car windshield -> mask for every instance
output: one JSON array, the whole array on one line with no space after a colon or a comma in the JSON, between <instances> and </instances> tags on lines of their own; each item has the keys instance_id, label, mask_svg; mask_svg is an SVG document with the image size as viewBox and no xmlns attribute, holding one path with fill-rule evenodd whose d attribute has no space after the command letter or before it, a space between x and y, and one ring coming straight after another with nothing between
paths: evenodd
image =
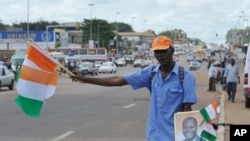
<instances>
[{"instance_id":1,"label":"car windshield","mask_svg":"<svg viewBox=\"0 0 250 141\"><path fill-rule=\"evenodd\" d=\"M82 63L78 66L83 67L88 67L92 64L88 63Z\"/></svg>"},{"instance_id":2,"label":"car windshield","mask_svg":"<svg viewBox=\"0 0 250 141\"><path fill-rule=\"evenodd\" d=\"M111 66L111 63L106 63L108 62L104 63L103 62L102 66Z\"/></svg>"}]
</instances>

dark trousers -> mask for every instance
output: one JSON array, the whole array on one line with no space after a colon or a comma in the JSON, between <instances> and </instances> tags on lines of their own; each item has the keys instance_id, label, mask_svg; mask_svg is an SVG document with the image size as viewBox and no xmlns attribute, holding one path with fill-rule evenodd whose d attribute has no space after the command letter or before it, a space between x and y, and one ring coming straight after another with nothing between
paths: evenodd
<instances>
[{"instance_id":1,"label":"dark trousers","mask_svg":"<svg viewBox=\"0 0 250 141\"><path fill-rule=\"evenodd\" d=\"M237 88L237 82L227 82L227 91L229 99L230 101L230 98L233 103L235 99L235 96Z\"/></svg>"},{"instance_id":2,"label":"dark trousers","mask_svg":"<svg viewBox=\"0 0 250 141\"><path fill-rule=\"evenodd\" d=\"M214 77L210 77L209 80L209 86L208 90L211 91L216 91L216 78Z\"/></svg>"}]
</instances>

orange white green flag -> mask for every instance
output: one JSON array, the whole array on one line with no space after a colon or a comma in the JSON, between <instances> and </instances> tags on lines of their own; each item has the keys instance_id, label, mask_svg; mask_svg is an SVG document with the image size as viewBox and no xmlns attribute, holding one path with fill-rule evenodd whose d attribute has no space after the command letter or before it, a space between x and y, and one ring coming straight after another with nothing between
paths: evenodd
<instances>
[{"instance_id":1,"label":"orange white green flag","mask_svg":"<svg viewBox=\"0 0 250 141\"><path fill-rule=\"evenodd\" d=\"M43 50L35 44L34 43L30 43L30 44L27 51L27 56L22 65L17 84L18 97L16 98L15 102L26 115L34 117L39 117L44 100L47 99L53 95L55 91L59 75L56 72L57 65L57 61L55 59L48 55L48 53Z\"/></svg>"},{"instance_id":2,"label":"orange white green flag","mask_svg":"<svg viewBox=\"0 0 250 141\"><path fill-rule=\"evenodd\" d=\"M218 100L216 99L212 101L212 103L205 107L201 109L200 108L200 113L202 116L205 122L204 128L203 129L201 133L201 136L206 139L210 141L215 141L216 139L216 134L214 129L211 123L212 123L212 120L216 118L217 112Z\"/></svg>"},{"instance_id":3,"label":"orange white green flag","mask_svg":"<svg viewBox=\"0 0 250 141\"><path fill-rule=\"evenodd\" d=\"M201 109L200 108L200 112L202 116L206 122L209 122L215 118L216 118L217 112L218 100L216 99L212 101L212 103L205 107Z\"/></svg>"},{"instance_id":4,"label":"orange white green flag","mask_svg":"<svg viewBox=\"0 0 250 141\"><path fill-rule=\"evenodd\" d=\"M201 137L202 137L210 141L216 141L216 133L211 123L205 123L205 124L202 131L201 132Z\"/></svg>"}]
</instances>

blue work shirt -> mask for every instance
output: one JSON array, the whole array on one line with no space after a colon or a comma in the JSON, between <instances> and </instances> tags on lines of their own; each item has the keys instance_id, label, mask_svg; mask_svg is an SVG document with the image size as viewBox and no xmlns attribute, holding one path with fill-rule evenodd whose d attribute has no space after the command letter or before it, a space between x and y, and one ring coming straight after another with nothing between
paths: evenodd
<instances>
[{"instance_id":1,"label":"blue work shirt","mask_svg":"<svg viewBox=\"0 0 250 141\"><path fill-rule=\"evenodd\" d=\"M147 122L147 128L146 135L148 140L153 141L174 141L174 113L182 111L182 103L193 103L191 104L197 103L197 100L195 88L195 82L196 84L195 78L190 72L184 69L184 80L183 84L184 92L183 91L179 76L179 66L176 62L172 71L167 78L163 80L162 74L159 68L161 68L159 64L153 69L152 65L138 71L124 75L125 79L133 89L137 89L145 87L149 89L151 94L151 98L150 105ZM151 87L151 83L150 79L152 71L156 72L153 80L152 81L152 89Z\"/></svg>"}]
</instances>

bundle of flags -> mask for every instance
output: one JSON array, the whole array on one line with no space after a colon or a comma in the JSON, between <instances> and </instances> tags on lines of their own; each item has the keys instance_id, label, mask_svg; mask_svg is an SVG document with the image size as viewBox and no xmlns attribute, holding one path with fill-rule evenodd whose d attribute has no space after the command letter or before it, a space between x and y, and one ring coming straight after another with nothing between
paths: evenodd
<instances>
[{"instance_id":1,"label":"bundle of flags","mask_svg":"<svg viewBox=\"0 0 250 141\"><path fill-rule=\"evenodd\" d=\"M203 108L199 111L202 116L204 121L205 121L205 124L203 129L201 133L201 136L206 139L210 141L215 141L216 139L216 133L212 125L212 120L216 118L217 112L216 112L218 104L218 100L216 99L212 101L212 103L207 106Z\"/></svg>"},{"instance_id":2,"label":"bundle of flags","mask_svg":"<svg viewBox=\"0 0 250 141\"><path fill-rule=\"evenodd\" d=\"M53 58L45 51L35 44L36 43L31 42L29 45L26 58L23 63L20 72L18 73L17 84L17 89L18 95L16 99L15 100L16 103L19 107L26 115L34 117L39 117L44 101L53 95L55 91L58 79L58 75L56 71L57 65L57 61Z\"/></svg>"}]
</instances>

